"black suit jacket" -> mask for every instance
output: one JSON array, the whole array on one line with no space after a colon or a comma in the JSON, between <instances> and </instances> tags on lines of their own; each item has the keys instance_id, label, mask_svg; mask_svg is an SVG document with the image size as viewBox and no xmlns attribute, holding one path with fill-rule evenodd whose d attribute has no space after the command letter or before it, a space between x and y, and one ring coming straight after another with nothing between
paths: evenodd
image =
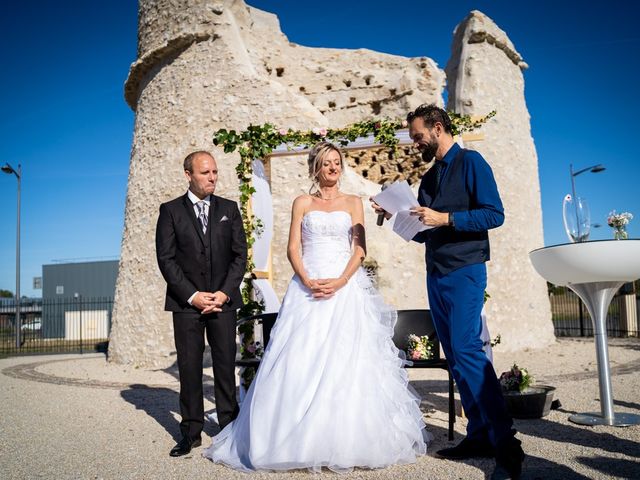
<instances>
[{"instance_id":1,"label":"black suit jacket","mask_svg":"<svg viewBox=\"0 0 640 480\"><path fill-rule=\"evenodd\" d=\"M167 284L165 310L175 312L197 312L196 308L189 305L188 300L196 291L214 292L220 290L231 299L222 307L223 311L234 310L242 307L242 297L239 288L245 273L247 258L246 238L242 220L237 204L230 200L212 194L210 207L207 233L203 234L200 224L194 212L193 204L186 194L161 205L156 232L156 251L159 268Z\"/></svg>"}]
</instances>

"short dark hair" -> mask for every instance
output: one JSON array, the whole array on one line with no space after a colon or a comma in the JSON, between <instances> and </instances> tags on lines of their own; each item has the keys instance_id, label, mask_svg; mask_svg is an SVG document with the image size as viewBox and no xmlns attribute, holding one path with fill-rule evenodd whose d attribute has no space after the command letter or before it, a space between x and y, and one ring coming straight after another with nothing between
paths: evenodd
<instances>
[{"instance_id":1,"label":"short dark hair","mask_svg":"<svg viewBox=\"0 0 640 480\"><path fill-rule=\"evenodd\" d=\"M407 114L407 123L409 124L417 118L422 118L426 127L433 128L436 123L441 123L445 131L450 134L453 134L451 119L445 110L433 104L422 104L413 111Z\"/></svg>"},{"instance_id":2,"label":"short dark hair","mask_svg":"<svg viewBox=\"0 0 640 480\"><path fill-rule=\"evenodd\" d=\"M202 150L201 150L190 153L186 156L183 163L184 169L186 171L190 171L188 172L193 173L193 162L194 160L198 155L205 154L211 157L212 158L214 158L212 154L210 152Z\"/></svg>"}]
</instances>

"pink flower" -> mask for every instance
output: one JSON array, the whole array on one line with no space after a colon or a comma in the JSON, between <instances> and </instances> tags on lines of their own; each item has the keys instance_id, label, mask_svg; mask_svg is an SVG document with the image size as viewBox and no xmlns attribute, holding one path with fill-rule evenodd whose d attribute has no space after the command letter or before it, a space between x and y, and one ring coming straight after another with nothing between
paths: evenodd
<instances>
[{"instance_id":1,"label":"pink flower","mask_svg":"<svg viewBox=\"0 0 640 480\"><path fill-rule=\"evenodd\" d=\"M319 135L323 137L325 137L327 134L327 129L325 128L321 128L319 131Z\"/></svg>"},{"instance_id":2,"label":"pink flower","mask_svg":"<svg viewBox=\"0 0 640 480\"><path fill-rule=\"evenodd\" d=\"M408 126L408 122L405 120L404 119L401 123L402 128L407 128Z\"/></svg>"},{"instance_id":3,"label":"pink flower","mask_svg":"<svg viewBox=\"0 0 640 480\"><path fill-rule=\"evenodd\" d=\"M278 130L278 133L282 136L283 136L287 134L287 130L283 128L282 128Z\"/></svg>"}]
</instances>

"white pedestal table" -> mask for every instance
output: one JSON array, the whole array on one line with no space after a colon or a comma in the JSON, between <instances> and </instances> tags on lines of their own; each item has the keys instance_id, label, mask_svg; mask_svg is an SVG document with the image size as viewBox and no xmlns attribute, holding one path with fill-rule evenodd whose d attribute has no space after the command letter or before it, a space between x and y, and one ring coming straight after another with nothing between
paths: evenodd
<instances>
[{"instance_id":1,"label":"white pedestal table","mask_svg":"<svg viewBox=\"0 0 640 480\"><path fill-rule=\"evenodd\" d=\"M608 352L606 320L608 308L616 292L623 284L640 278L640 238L630 240L607 240L565 244L541 248L530 252L530 259L537 272L548 281L554 284L568 287L580 297L586 306L593 323L597 358L601 410L600 414L594 413L574 414L569 417L570 421L583 425L598 425L627 426L640 424L640 415L629 413L614 413Z\"/></svg>"}]
</instances>

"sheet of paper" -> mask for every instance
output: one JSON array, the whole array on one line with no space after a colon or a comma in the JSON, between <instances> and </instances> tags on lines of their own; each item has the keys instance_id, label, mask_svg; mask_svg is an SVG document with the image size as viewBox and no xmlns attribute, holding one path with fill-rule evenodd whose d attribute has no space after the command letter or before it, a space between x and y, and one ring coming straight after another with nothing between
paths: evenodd
<instances>
[{"instance_id":1,"label":"sheet of paper","mask_svg":"<svg viewBox=\"0 0 640 480\"><path fill-rule=\"evenodd\" d=\"M408 210L413 207L419 205L406 180L399 182L395 182L382 191L377 195L373 197L375 202L388 212L395 215L398 211Z\"/></svg>"},{"instance_id":2,"label":"sheet of paper","mask_svg":"<svg viewBox=\"0 0 640 480\"><path fill-rule=\"evenodd\" d=\"M393 214L389 222L392 229L406 241L409 241L419 232L432 228L423 224L418 217L410 215L410 208L420 206L406 181L394 183L373 198L375 202L388 212Z\"/></svg>"},{"instance_id":3,"label":"sheet of paper","mask_svg":"<svg viewBox=\"0 0 640 480\"><path fill-rule=\"evenodd\" d=\"M409 211L403 211L398 212L389 219L389 224L393 231L396 233L406 241L410 241L417 233L432 228L423 224L416 216L411 216Z\"/></svg>"}]
</instances>

